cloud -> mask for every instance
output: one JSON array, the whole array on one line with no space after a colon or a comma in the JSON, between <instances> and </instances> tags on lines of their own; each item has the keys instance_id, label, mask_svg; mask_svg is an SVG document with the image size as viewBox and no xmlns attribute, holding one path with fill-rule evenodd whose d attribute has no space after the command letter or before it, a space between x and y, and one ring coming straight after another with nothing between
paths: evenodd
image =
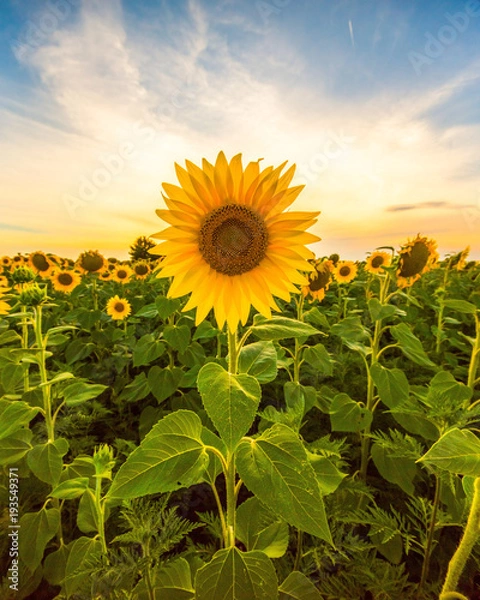
<instances>
[{"instance_id":1,"label":"cloud","mask_svg":"<svg viewBox=\"0 0 480 600\"><path fill-rule=\"evenodd\" d=\"M476 204L461 204L449 201L424 201L416 204L404 204L392 205L385 207L385 212L401 212L414 210L437 209L439 208L449 210L457 210L475 208Z\"/></svg>"},{"instance_id":2,"label":"cloud","mask_svg":"<svg viewBox=\"0 0 480 600\"><path fill-rule=\"evenodd\" d=\"M0 222L0 230L11 231L17 231L29 233L44 233L44 230L40 229L36 229L25 227L18 225L14 225Z\"/></svg>"}]
</instances>

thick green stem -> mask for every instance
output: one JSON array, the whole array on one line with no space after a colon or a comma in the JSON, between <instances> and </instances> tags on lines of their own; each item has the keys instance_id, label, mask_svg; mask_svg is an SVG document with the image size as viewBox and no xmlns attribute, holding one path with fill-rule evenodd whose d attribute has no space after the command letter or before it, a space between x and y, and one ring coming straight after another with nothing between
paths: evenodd
<instances>
[{"instance_id":1,"label":"thick green stem","mask_svg":"<svg viewBox=\"0 0 480 600\"><path fill-rule=\"evenodd\" d=\"M42 384L42 390L43 406L45 417L47 432L48 442L53 443L55 438L54 429L54 424L52 412L51 397L51 387L48 383L48 375L46 365L46 350L44 340L42 334L42 307L38 306L34 311L35 316L34 321L34 328L36 345L39 350L39 362L40 380Z\"/></svg>"},{"instance_id":2,"label":"thick green stem","mask_svg":"<svg viewBox=\"0 0 480 600\"><path fill-rule=\"evenodd\" d=\"M440 354L442 340L443 326L443 322L444 306L443 301L441 301L437 319L437 323L436 344L436 355Z\"/></svg>"},{"instance_id":3,"label":"thick green stem","mask_svg":"<svg viewBox=\"0 0 480 600\"><path fill-rule=\"evenodd\" d=\"M103 553L107 558L108 552L105 535L105 517L104 510L105 508L101 496L102 479L98 474L96 478L95 493L95 501L98 523L98 531Z\"/></svg>"},{"instance_id":4,"label":"thick green stem","mask_svg":"<svg viewBox=\"0 0 480 600\"><path fill-rule=\"evenodd\" d=\"M235 482L236 469L235 466L235 456L233 452L228 458L227 467L226 487L227 515L227 520L226 524L227 528L227 542L226 547L231 547L235 546L236 503Z\"/></svg>"},{"instance_id":5,"label":"thick green stem","mask_svg":"<svg viewBox=\"0 0 480 600\"><path fill-rule=\"evenodd\" d=\"M24 315L21 322L22 328L22 350L28 350L29 346L29 342L28 321ZM24 380L24 393L28 392L30 388L29 381L29 364L27 361L24 365L23 382ZM27 307L22 305L22 313L27 313Z\"/></svg>"},{"instance_id":6,"label":"thick green stem","mask_svg":"<svg viewBox=\"0 0 480 600\"><path fill-rule=\"evenodd\" d=\"M431 517L427 537L424 559L422 567L421 579L419 585L418 591L420 592L425 584L428 576L432 548L436 522L440 497L441 483L440 479L436 476L435 478L436 482L434 498Z\"/></svg>"},{"instance_id":7,"label":"thick green stem","mask_svg":"<svg viewBox=\"0 0 480 600\"><path fill-rule=\"evenodd\" d=\"M237 335L237 331L231 332L228 329L228 370L231 375L236 375L238 371L238 352Z\"/></svg>"},{"instance_id":8,"label":"thick green stem","mask_svg":"<svg viewBox=\"0 0 480 600\"><path fill-rule=\"evenodd\" d=\"M479 316L475 313L476 336L472 351L469 367L468 374L467 386L473 390L476 382L476 374L478 369L478 365L480 360L480 320Z\"/></svg>"},{"instance_id":9,"label":"thick green stem","mask_svg":"<svg viewBox=\"0 0 480 600\"><path fill-rule=\"evenodd\" d=\"M461 541L450 562L440 597L443 600L448 597L452 597L451 593L455 592L460 578L472 550L480 535L480 477L476 477L474 484L474 495L468 518Z\"/></svg>"}]
</instances>

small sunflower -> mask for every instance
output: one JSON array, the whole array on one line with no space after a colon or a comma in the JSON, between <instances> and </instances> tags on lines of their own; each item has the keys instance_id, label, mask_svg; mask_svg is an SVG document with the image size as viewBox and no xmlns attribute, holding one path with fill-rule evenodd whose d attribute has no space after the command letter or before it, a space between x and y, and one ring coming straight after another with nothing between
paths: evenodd
<instances>
[{"instance_id":1,"label":"small sunflower","mask_svg":"<svg viewBox=\"0 0 480 600\"><path fill-rule=\"evenodd\" d=\"M108 300L107 304L106 313L110 316L115 320L123 320L131 314L131 306L129 302L125 299L116 295Z\"/></svg>"},{"instance_id":2,"label":"small sunflower","mask_svg":"<svg viewBox=\"0 0 480 600\"><path fill-rule=\"evenodd\" d=\"M98 274L98 276L99 280L108 281L112 279L113 277L113 272L107 269L102 271Z\"/></svg>"},{"instance_id":3,"label":"small sunflower","mask_svg":"<svg viewBox=\"0 0 480 600\"><path fill-rule=\"evenodd\" d=\"M107 264L105 259L102 254L95 250L96 251L86 251L80 254L76 262L76 266L83 272L87 273L96 273L105 269Z\"/></svg>"},{"instance_id":4,"label":"small sunflower","mask_svg":"<svg viewBox=\"0 0 480 600\"><path fill-rule=\"evenodd\" d=\"M55 271L51 278L52 283L55 290L62 292L69 293L78 286L81 282L81 276L74 271L70 270L58 270L60 271Z\"/></svg>"},{"instance_id":5,"label":"small sunflower","mask_svg":"<svg viewBox=\"0 0 480 600\"><path fill-rule=\"evenodd\" d=\"M16 254L18 255L13 256L11 260L12 261L11 268L14 268L18 266L22 266L25 265L25 257L24 257L20 254Z\"/></svg>"},{"instance_id":6,"label":"small sunflower","mask_svg":"<svg viewBox=\"0 0 480 600\"><path fill-rule=\"evenodd\" d=\"M0 258L0 267L7 268L8 270L12 264L12 259L8 256L4 256Z\"/></svg>"},{"instance_id":7,"label":"small sunflower","mask_svg":"<svg viewBox=\"0 0 480 600\"><path fill-rule=\"evenodd\" d=\"M311 301L315 299L319 301L323 300L332 280L332 273L335 267L331 259L321 259L314 262L314 271L308 274L308 284L302 287L302 293L304 297L310 296Z\"/></svg>"},{"instance_id":8,"label":"small sunflower","mask_svg":"<svg viewBox=\"0 0 480 600\"><path fill-rule=\"evenodd\" d=\"M126 265L121 265L117 267L113 273L112 279L118 282L127 284L133 273L132 269Z\"/></svg>"},{"instance_id":9,"label":"small sunflower","mask_svg":"<svg viewBox=\"0 0 480 600\"><path fill-rule=\"evenodd\" d=\"M151 270L151 268L149 264L145 261L139 261L133 265L133 271L135 278L140 279L144 279L150 274Z\"/></svg>"},{"instance_id":10,"label":"small sunflower","mask_svg":"<svg viewBox=\"0 0 480 600\"><path fill-rule=\"evenodd\" d=\"M464 269L467 263L467 259L470 252L470 246L467 246L464 250L456 254L450 258L449 263L449 267L459 271Z\"/></svg>"},{"instance_id":11,"label":"small sunflower","mask_svg":"<svg viewBox=\"0 0 480 600\"><path fill-rule=\"evenodd\" d=\"M9 282L7 277L3 275L0 275L0 289L9 287Z\"/></svg>"},{"instance_id":12,"label":"small sunflower","mask_svg":"<svg viewBox=\"0 0 480 600\"><path fill-rule=\"evenodd\" d=\"M358 270L358 266L354 262L350 261L339 261L336 266L333 272L335 280L339 283L349 283L356 277Z\"/></svg>"},{"instance_id":13,"label":"small sunflower","mask_svg":"<svg viewBox=\"0 0 480 600\"><path fill-rule=\"evenodd\" d=\"M42 277L49 277L53 270L54 265L47 256L46 254L40 251L30 253L28 258L28 262L29 266L33 269L36 274Z\"/></svg>"},{"instance_id":14,"label":"small sunflower","mask_svg":"<svg viewBox=\"0 0 480 600\"><path fill-rule=\"evenodd\" d=\"M389 267L391 263L392 259L391 254L381 251L375 251L367 258L366 262L365 271L375 274L384 274L384 267Z\"/></svg>"},{"instance_id":15,"label":"small sunflower","mask_svg":"<svg viewBox=\"0 0 480 600\"><path fill-rule=\"evenodd\" d=\"M403 288L411 286L416 281L425 273L432 269L435 265L439 258L436 241L428 239L417 234L416 238L403 246L399 252L399 260L396 274L398 287Z\"/></svg>"},{"instance_id":16,"label":"small sunflower","mask_svg":"<svg viewBox=\"0 0 480 600\"><path fill-rule=\"evenodd\" d=\"M312 270L306 259L313 258L313 253L304 246L320 239L304 230L316 222L317 212L284 212L293 202L304 186L288 187L294 175L295 164L281 176L285 163L276 168L270 167L260 170L260 160L250 163L243 169L241 154L236 155L228 162L223 152L219 152L214 166L204 159L201 168L186 160L186 170L175 164L180 186L163 183L165 202L169 210L157 210L157 215L172 226L152 236L165 241L149 251L154 254L163 255L159 277L174 277L167 296L180 297L191 293L190 298L183 310L196 309L196 325L202 322L213 307L216 320L220 329L227 321L230 332L234 332L239 323L246 324L252 305L267 318L271 318L271 309L279 310L274 300L274 295L288 301L292 292L298 291L294 284L305 284L305 278L298 272Z\"/></svg>"}]
</instances>

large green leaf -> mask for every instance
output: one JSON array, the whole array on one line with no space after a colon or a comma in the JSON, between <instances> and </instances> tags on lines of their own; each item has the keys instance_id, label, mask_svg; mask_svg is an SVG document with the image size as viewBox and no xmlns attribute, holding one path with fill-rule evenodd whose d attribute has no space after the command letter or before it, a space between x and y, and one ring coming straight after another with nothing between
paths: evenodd
<instances>
[{"instance_id":1,"label":"large green leaf","mask_svg":"<svg viewBox=\"0 0 480 600\"><path fill-rule=\"evenodd\" d=\"M22 381L24 372L24 366L10 363L2 367L0 374L0 378L1 386L5 394L14 392L18 384Z\"/></svg>"},{"instance_id":2,"label":"large green leaf","mask_svg":"<svg viewBox=\"0 0 480 600\"><path fill-rule=\"evenodd\" d=\"M167 325L164 329L163 334L164 338L173 349L181 353L185 352L190 342L190 328L186 325Z\"/></svg>"},{"instance_id":3,"label":"large green leaf","mask_svg":"<svg viewBox=\"0 0 480 600\"><path fill-rule=\"evenodd\" d=\"M76 539L72 545L67 559L65 571L65 579L64 583L67 596L69 599L80 588L86 586L91 579L92 573L90 564L101 556L101 542L97 539L82 536Z\"/></svg>"},{"instance_id":4,"label":"large green leaf","mask_svg":"<svg viewBox=\"0 0 480 600\"><path fill-rule=\"evenodd\" d=\"M278 584L275 569L271 561L264 553L259 551L241 552L235 547L218 551L211 561L197 571L196 580L196 600L278 600Z\"/></svg>"},{"instance_id":5,"label":"large green leaf","mask_svg":"<svg viewBox=\"0 0 480 600\"><path fill-rule=\"evenodd\" d=\"M237 468L240 476L247 488L255 494L261 502L293 526L331 542L331 538L322 498L313 468L308 459L304 446L293 430L283 424L275 424L257 438L241 440L237 453Z\"/></svg>"},{"instance_id":6,"label":"large green leaf","mask_svg":"<svg viewBox=\"0 0 480 600\"><path fill-rule=\"evenodd\" d=\"M326 495L334 492L338 487L347 474L339 471L332 461L328 458L311 452L307 450L307 455L313 467L317 477L318 484L323 495Z\"/></svg>"},{"instance_id":7,"label":"large green leaf","mask_svg":"<svg viewBox=\"0 0 480 600\"><path fill-rule=\"evenodd\" d=\"M443 302L444 306L453 310L466 314L475 314L478 308L473 304L469 302L462 300L452 299L448 299Z\"/></svg>"},{"instance_id":8,"label":"large green leaf","mask_svg":"<svg viewBox=\"0 0 480 600\"><path fill-rule=\"evenodd\" d=\"M387 304L383 304L376 298L371 298L368 302L368 307L372 321L374 322L380 320L391 317L395 314L396 310L394 306Z\"/></svg>"},{"instance_id":9,"label":"large green leaf","mask_svg":"<svg viewBox=\"0 0 480 600\"><path fill-rule=\"evenodd\" d=\"M133 363L134 367L142 366L149 364L161 356L165 351L165 344L157 339L155 335L151 333L148 333L144 335L137 341L133 350Z\"/></svg>"},{"instance_id":10,"label":"large green leaf","mask_svg":"<svg viewBox=\"0 0 480 600\"><path fill-rule=\"evenodd\" d=\"M68 546L62 545L59 549L48 554L43 564L43 571L44 577L51 585L60 585L65 576L65 571L70 549Z\"/></svg>"},{"instance_id":11,"label":"large green leaf","mask_svg":"<svg viewBox=\"0 0 480 600\"><path fill-rule=\"evenodd\" d=\"M333 363L330 355L323 344L320 343L313 346L306 348L303 355L306 362L310 364L314 368L321 374L327 376L332 376L333 372Z\"/></svg>"},{"instance_id":12,"label":"large green leaf","mask_svg":"<svg viewBox=\"0 0 480 600\"><path fill-rule=\"evenodd\" d=\"M322 596L311 580L307 578L304 574L298 571L292 571L279 587L279 600L322 600Z\"/></svg>"},{"instance_id":13,"label":"large green leaf","mask_svg":"<svg viewBox=\"0 0 480 600\"><path fill-rule=\"evenodd\" d=\"M7 437L0 439L0 466L16 463L19 460L31 449L31 441L33 434L30 429L20 429L11 434Z\"/></svg>"},{"instance_id":14,"label":"large green leaf","mask_svg":"<svg viewBox=\"0 0 480 600\"><path fill-rule=\"evenodd\" d=\"M32 572L38 567L42 560L47 543L54 537L58 530L60 525L60 511L55 508L49 509L43 508L35 513L25 513L20 520L19 539L19 551L20 557Z\"/></svg>"},{"instance_id":15,"label":"large green leaf","mask_svg":"<svg viewBox=\"0 0 480 600\"><path fill-rule=\"evenodd\" d=\"M473 394L473 390L464 384L455 380L454 376L450 373L446 371L441 371L434 376L429 385L427 397L427 403L432 407L442 406L449 407L459 407L463 405L467 408Z\"/></svg>"},{"instance_id":16,"label":"large green leaf","mask_svg":"<svg viewBox=\"0 0 480 600\"><path fill-rule=\"evenodd\" d=\"M281 519L264 506L255 496L248 499L237 508L236 515L236 536L245 546L248 551L255 550L259 550L263 552L271 558L278 558L284 555L287 549L289 538L289 531L287 523Z\"/></svg>"},{"instance_id":17,"label":"large green leaf","mask_svg":"<svg viewBox=\"0 0 480 600\"><path fill-rule=\"evenodd\" d=\"M398 485L409 495L413 497L415 489L413 483L418 470L414 458L405 456L397 456L391 449L374 442L371 449L371 456L376 467L380 474L385 480Z\"/></svg>"},{"instance_id":18,"label":"large green leaf","mask_svg":"<svg viewBox=\"0 0 480 600\"><path fill-rule=\"evenodd\" d=\"M6 438L16 431L20 429L25 425L29 423L38 412L39 409L30 407L27 403L19 400L13 402L5 399L0 399L0 420L1 424L0 431L0 439Z\"/></svg>"},{"instance_id":19,"label":"large green leaf","mask_svg":"<svg viewBox=\"0 0 480 600\"><path fill-rule=\"evenodd\" d=\"M75 406L94 398L98 397L107 387L107 386L100 384L92 384L80 381L77 381L66 386L62 392L67 406Z\"/></svg>"},{"instance_id":20,"label":"large green leaf","mask_svg":"<svg viewBox=\"0 0 480 600\"><path fill-rule=\"evenodd\" d=\"M397 341L402 352L411 360L417 364L427 367L434 367L436 366L428 357L420 341L412 332L406 323L402 323L390 328L390 331L392 335Z\"/></svg>"},{"instance_id":21,"label":"large green leaf","mask_svg":"<svg viewBox=\"0 0 480 600\"><path fill-rule=\"evenodd\" d=\"M221 366L215 363L208 363L203 366L198 375L198 388L206 411L226 445L232 451L239 441L247 432L253 423L260 400L261 390L259 383L254 377L245 374L235 375L230 374Z\"/></svg>"},{"instance_id":22,"label":"large green leaf","mask_svg":"<svg viewBox=\"0 0 480 600\"><path fill-rule=\"evenodd\" d=\"M82 477L80 478L75 478L64 481L55 487L49 495L54 498L65 499L73 499L78 497L82 495L88 487L89 483L89 477Z\"/></svg>"},{"instance_id":23,"label":"large green leaf","mask_svg":"<svg viewBox=\"0 0 480 600\"><path fill-rule=\"evenodd\" d=\"M403 371L399 369L388 369L376 362L371 368L370 372L373 380L377 388L381 401L392 410L409 398L409 385L408 380Z\"/></svg>"},{"instance_id":24,"label":"large green leaf","mask_svg":"<svg viewBox=\"0 0 480 600\"><path fill-rule=\"evenodd\" d=\"M346 393L336 394L331 404L330 411L330 416L332 431L352 432L361 431L370 425L374 416L371 411L353 400Z\"/></svg>"},{"instance_id":25,"label":"large green leaf","mask_svg":"<svg viewBox=\"0 0 480 600\"><path fill-rule=\"evenodd\" d=\"M63 466L63 456L68 452L69 444L65 438L59 438L53 442L48 442L43 444L39 444L33 447L27 456L27 463L34 475L39 479L54 487L59 481Z\"/></svg>"},{"instance_id":26,"label":"large green leaf","mask_svg":"<svg viewBox=\"0 0 480 600\"><path fill-rule=\"evenodd\" d=\"M166 296L158 296L155 301L156 309L160 318L165 320L176 312L180 308L182 300L178 299L167 298Z\"/></svg>"},{"instance_id":27,"label":"large green leaf","mask_svg":"<svg viewBox=\"0 0 480 600\"><path fill-rule=\"evenodd\" d=\"M168 367L162 368L154 364L150 369L148 373L148 383L151 391L159 403L161 403L172 395L177 389L183 377L184 373L179 367Z\"/></svg>"},{"instance_id":28,"label":"large green leaf","mask_svg":"<svg viewBox=\"0 0 480 600\"><path fill-rule=\"evenodd\" d=\"M165 566L158 566L150 576L153 581L153 585L154 597L159 600L189 600L194 598L195 594L192 583L192 578L190 564L183 558L177 558L167 563ZM136 600L150 600L151 596L144 577L134 589L132 597Z\"/></svg>"},{"instance_id":29,"label":"large green leaf","mask_svg":"<svg viewBox=\"0 0 480 600\"><path fill-rule=\"evenodd\" d=\"M133 498L155 493L172 491L183 487L187 487L201 481L203 473L208 464L208 454L202 441L202 424L198 415L190 411L180 410L166 416L153 427L138 447L128 457L126 462L122 465L114 479L107 495L111 498Z\"/></svg>"},{"instance_id":30,"label":"large green leaf","mask_svg":"<svg viewBox=\"0 0 480 600\"><path fill-rule=\"evenodd\" d=\"M239 356L239 372L253 376L261 383L267 383L275 380L277 373L277 354L273 342L269 341L261 341L244 346L241 350Z\"/></svg>"},{"instance_id":31,"label":"large green leaf","mask_svg":"<svg viewBox=\"0 0 480 600\"><path fill-rule=\"evenodd\" d=\"M359 342L368 338L369 333L362 323L360 317L356 316L350 316L333 325L331 329L331 333L340 337L345 342Z\"/></svg>"},{"instance_id":32,"label":"large green leaf","mask_svg":"<svg viewBox=\"0 0 480 600\"><path fill-rule=\"evenodd\" d=\"M480 477L480 440L472 431L454 428L443 435L428 451L418 462L424 462L456 474Z\"/></svg>"},{"instance_id":33,"label":"large green leaf","mask_svg":"<svg viewBox=\"0 0 480 600\"><path fill-rule=\"evenodd\" d=\"M254 319L254 323L251 329L252 333L258 338L262 340L271 340L271 341L289 338L297 338L320 334L320 332L312 326L307 323L293 319L275 316L269 319L257 314Z\"/></svg>"}]
</instances>

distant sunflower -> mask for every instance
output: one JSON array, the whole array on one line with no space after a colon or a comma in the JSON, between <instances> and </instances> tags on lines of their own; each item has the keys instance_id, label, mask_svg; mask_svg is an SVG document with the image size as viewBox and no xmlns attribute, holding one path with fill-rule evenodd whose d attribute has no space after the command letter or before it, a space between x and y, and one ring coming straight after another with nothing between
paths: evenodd
<instances>
[{"instance_id":1,"label":"distant sunflower","mask_svg":"<svg viewBox=\"0 0 480 600\"><path fill-rule=\"evenodd\" d=\"M9 287L9 282L7 277L3 275L0 275L0 288L5 288ZM4 289L3 291L5 291Z\"/></svg>"},{"instance_id":2,"label":"distant sunflower","mask_svg":"<svg viewBox=\"0 0 480 600\"><path fill-rule=\"evenodd\" d=\"M46 255L46 254L40 251L30 253L28 258L28 262L29 266L33 269L36 274L45 277L49 277L51 274L54 266L53 264Z\"/></svg>"},{"instance_id":3,"label":"distant sunflower","mask_svg":"<svg viewBox=\"0 0 480 600\"><path fill-rule=\"evenodd\" d=\"M71 270L58 270L60 271L55 271L51 277L51 279L54 289L61 292L69 293L78 286L81 282L81 278L79 274Z\"/></svg>"},{"instance_id":4,"label":"distant sunflower","mask_svg":"<svg viewBox=\"0 0 480 600\"><path fill-rule=\"evenodd\" d=\"M128 283L129 280L133 273L132 269L126 265L119 265L113 273L112 279L118 282L123 283Z\"/></svg>"},{"instance_id":5,"label":"distant sunflower","mask_svg":"<svg viewBox=\"0 0 480 600\"><path fill-rule=\"evenodd\" d=\"M149 264L147 262L143 261L139 261L133 265L133 271L135 278L140 279L145 279L151 272L151 268Z\"/></svg>"},{"instance_id":6,"label":"distant sunflower","mask_svg":"<svg viewBox=\"0 0 480 600\"><path fill-rule=\"evenodd\" d=\"M96 251L86 251L80 254L76 262L76 266L84 273L96 273L105 269L107 264L105 259L102 254L95 250Z\"/></svg>"},{"instance_id":7,"label":"distant sunflower","mask_svg":"<svg viewBox=\"0 0 480 600\"><path fill-rule=\"evenodd\" d=\"M4 256L0 258L0 267L6 268L8 269L12 264L12 259L8 256Z\"/></svg>"},{"instance_id":8,"label":"distant sunflower","mask_svg":"<svg viewBox=\"0 0 480 600\"><path fill-rule=\"evenodd\" d=\"M314 262L315 269L308 274L308 284L302 287L302 293L304 297L310 296L311 300L315 299L319 301L323 300L332 280L332 273L335 268L332 260L321 259Z\"/></svg>"},{"instance_id":9,"label":"distant sunflower","mask_svg":"<svg viewBox=\"0 0 480 600\"><path fill-rule=\"evenodd\" d=\"M434 240L430 240L417 234L416 238L403 246L399 252L399 261L397 271L397 284L400 288L409 287L425 273L432 269L438 260L439 256L436 249L437 245Z\"/></svg>"},{"instance_id":10,"label":"distant sunflower","mask_svg":"<svg viewBox=\"0 0 480 600\"><path fill-rule=\"evenodd\" d=\"M314 254L304 246L320 239L304 230L315 223L319 212L283 212L296 198L304 186L288 187L294 175L295 164L281 176L285 163L276 168L269 167L261 171L259 161L251 162L244 170L240 154L235 155L228 164L224 153L220 151L214 166L204 159L201 168L186 160L186 169L174 165L181 187L165 183L163 187L167 195L163 197L169 210L157 210L158 216L172 226L153 236L166 241L151 249L151 253L163 255L159 277L174 277L168 293L171 298L192 294L183 310L197 308L196 324L202 322L212 308L220 329L227 321L230 332L235 331L239 323L246 324L252 304L263 316L271 317L271 309L279 310L272 296L277 296L288 301L291 293L297 291L294 284L305 284L305 279L299 272L313 269L307 261Z\"/></svg>"},{"instance_id":11,"label":"distant sunflower","mask_svg":"<svg viewBox=\"0 0 480 600\"><path fill-rule=\"evenodd\" d=\"M339 283L349 283L356 277L358 270L358 266L354 262L350 261L341 261L337 263L337 264L333 272L335 279Z\"/></svg>"},{"instance_id":12,"label":"distant sunflower","mask_svg":"<svg viewBox=\"0 0 480 600\"><path fill-rule=\"evenodd\" d=\"M115 320L123 320L131 314L131 306L129 302L125 299L116 295L108 300L107 304L106 313L110 316Z\"/></svg>"},{"instance_id":13,"label":"distant sunflower","mask_svg":"<svg viewBox=\"0 0 480 600\"><path fill-rule=\"evenodd\" d=\"M375 274L384 274L384 267L389 267L391 263L392 259L391 254L381 251L374 251L367 259L365 269L368 272Z\"/></svg>"},{"instance_id":14,"label":"distant sunflower","mask_svg":"<svg viewBox=\"0 0 480 600\"><path fill-rule=\"evenodd\" d=\"M98 274L99 281L100 280L107 281L112 280L113 276L113 272L107 269L102 271Z\"/></svg>"},{"instance_id":15,"label":"distant sunflower","mask_svg":"<svg viewBox=\"0 0 480 600\"><path fill-rule=\"evenodd\" d=\"M454 269L459 271L464 269L467 263L467 259L470 252L470 246L467 246L464 250L456 254L450 258L449 264L450 268Z\"/></svg>"}]
</instances>

